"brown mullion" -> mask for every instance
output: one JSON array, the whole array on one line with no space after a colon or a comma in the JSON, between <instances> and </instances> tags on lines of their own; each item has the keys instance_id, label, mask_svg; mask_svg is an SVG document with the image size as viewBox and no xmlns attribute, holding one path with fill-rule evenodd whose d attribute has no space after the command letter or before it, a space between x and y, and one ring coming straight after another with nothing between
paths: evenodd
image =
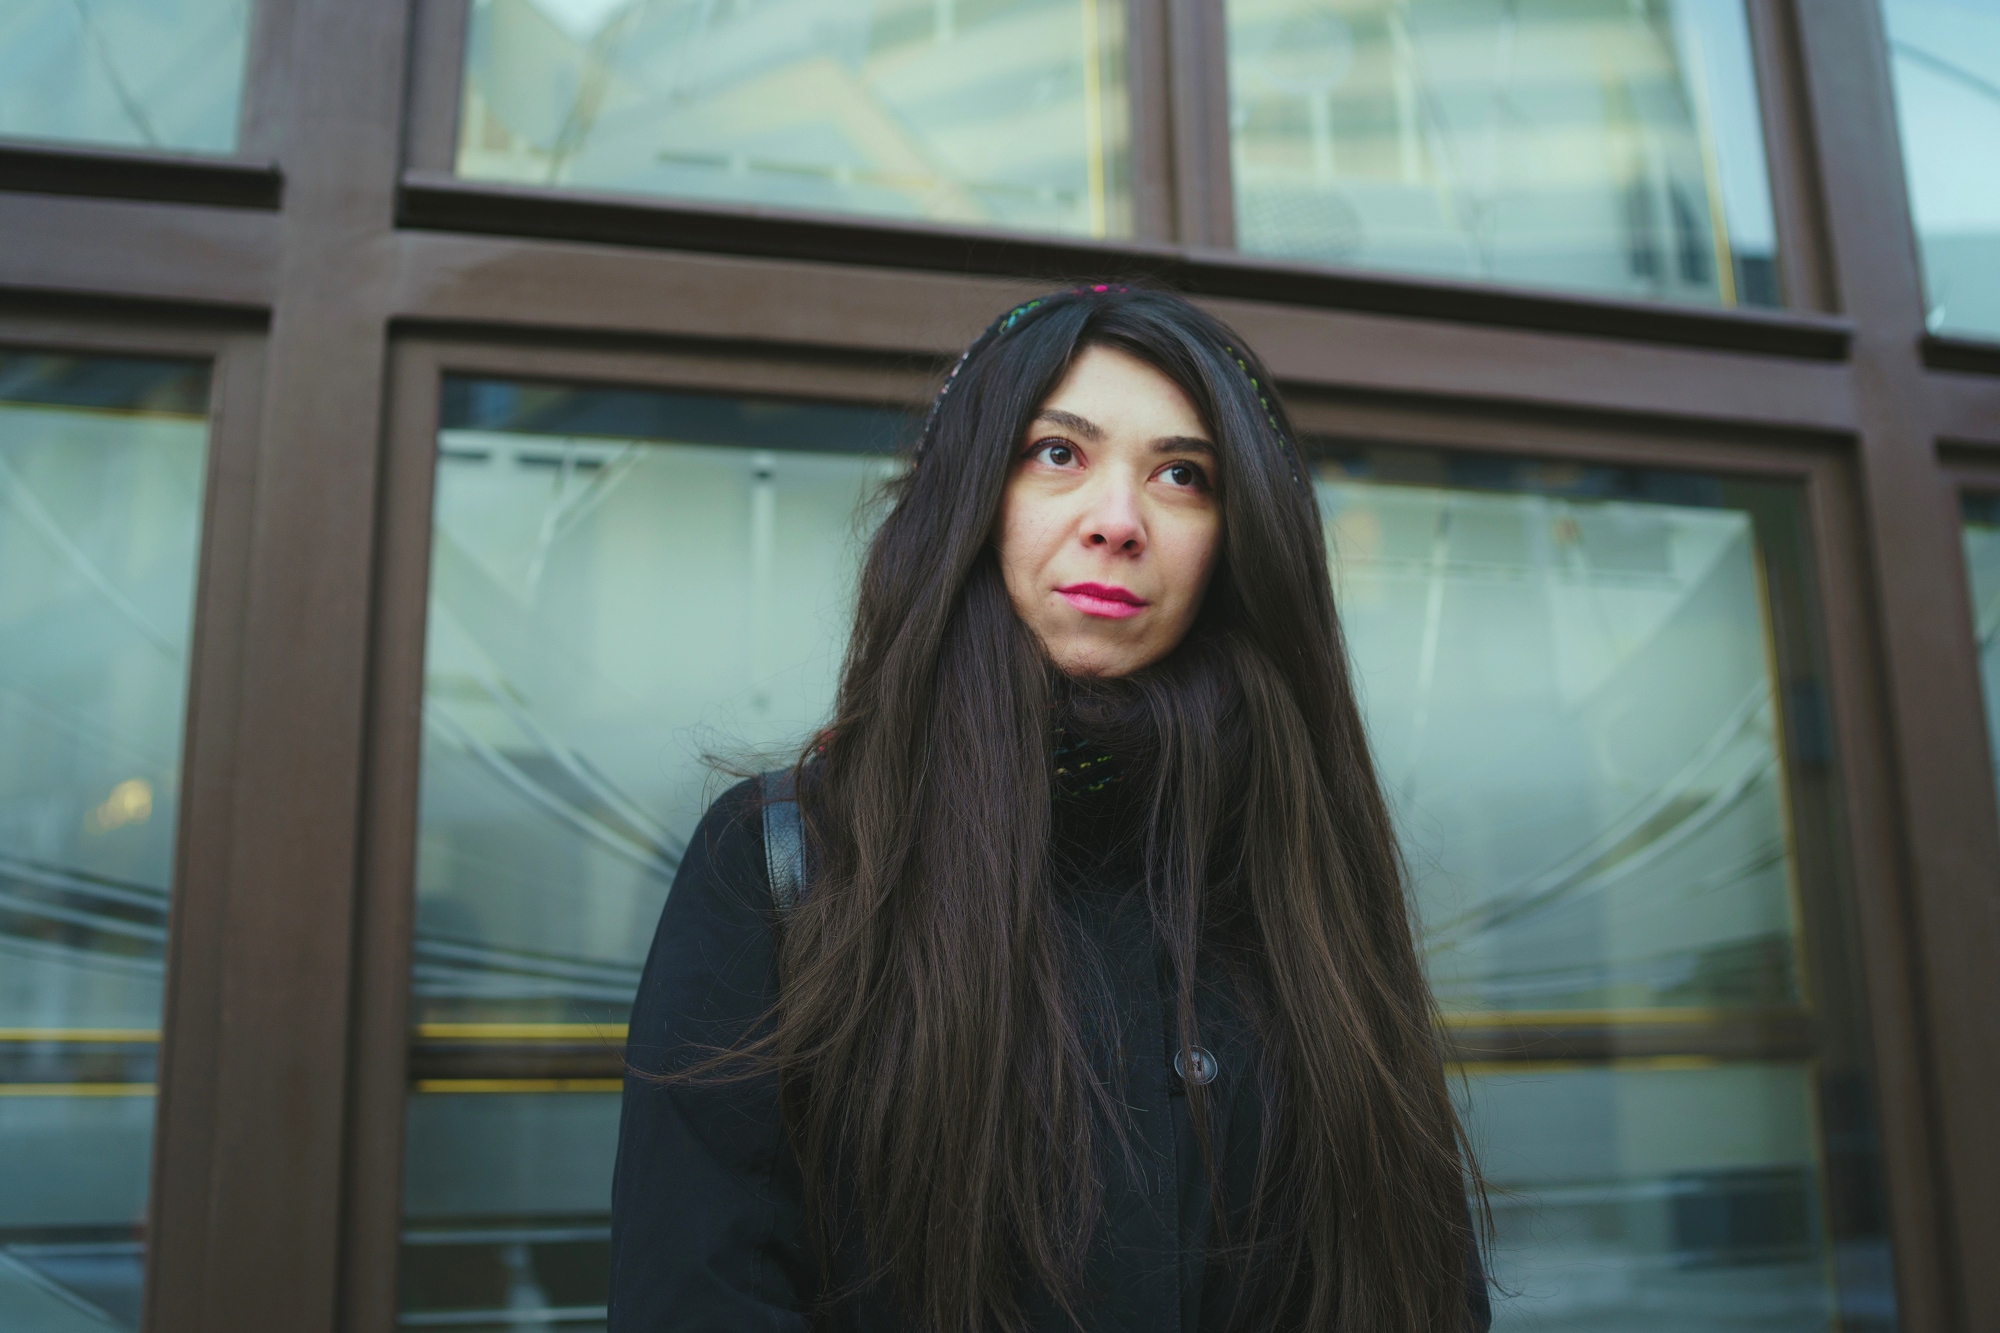
<instances>
[{"instance_id":1,"label":"brown mullion","mask_svg":"<svg viewBox=\"0 0 2000 1333\"><path fill-rule=\"evenodd\" d=\"M405 1097L409 1066L409 991L415 915L415 870L422 733L423 681L436 438L442 380L438 357L430 346L404 344L392 355L370 679L361 873L357 911L355 981L341 1282L341 1333L386 1333L397 1324L396 1276L401 1220Z\"/></svg>"},{"instance_id":2,"label":"brown mullion","mask_svg":"<svg viewBox=\"0 0 2000 1333\"><path fill-rule=\"evenodd\" d=\"M1829 262L1818 164L1811 136L1797 33L1799 17L1793 0L1745 0L1777 238L1777 260L1784 304L1793 309L1829 312L1839 309Z\"/></svg>"},{"instance_id":3,"label":"brown mullion","mask_svg":"<svg viewBox=\"0 0 2000 1333\"><path fill-rule=\"evenodd\" d=\"M1909 914L1922 985L1922 1049L1935 1135L1927 1189L1893 1181L1899 1290L1910 1329L2000 1330L2000 1276L1989 1257L2000 1250L2000 1145L1991 1133L1991 1108L2000 1097L2000 987L1992 961L2000 952L2000 920L1992 910L1993 885L2000 882L2000 838L1993 779L1975 721L1983 714L1951 493L1936 461L1933 396L1921 359L1924 308L1880 12L1873 0L1827 0L1799 28L1837 289L1855 323L1861 493L1868 575L1882 660L1904 911ZM1912 1207L1932 1210L1932 1219L1910 1217ZM1871 994L1871 1005L1897 1001Z\"/></svg>"},{"instance_id":4,"label":"brown mullion","mask_svg":"<svg viewBox=\"0 0 2000 1333\"><path fill-rule=\"evenodd\" d=\"M1229 146L1226 21L1225 0L1166 0L1173 140L1174 197L1177 239L1183 246L1231 250L1235 244Z\"/></svg>"},{"instance_id":5,"label":"brown mullion","mask_svg":"<svg viewBox=\"0 0 2000 1333\"><path fill-rule=\"evenodd\" d=\"M1822 453L1806 480L1802 507L1757 514L1781 692L1777 719L1784 739L1786 791L1796 868L1798 924L1805 949L1803 982L1819 1040L1814 1065L1821 1157L1829 1184L1818 1205L1831 1236L1885 1239L1894 1258L1935 1251L1925 1181L1932 1140L1925 1122L1922 1064L1911 1058L1921 1041L1921 1017L1908 968L1911 940L1895 899L1894 845L1884 787L1885 759L1878 722L1881 683L1865 632L1867 599L1851 451ZM1908 1329L1927 1326L1923 1274L1903 1283L1917 1300L1900 1311Z\"/></svg>"},{"instance_id":6,"label":"brown mullion","mask_svg":"<svg viewBox=\"0 0 2000 1333\"><path fill-rule=\"evenodd\" d=\"M286 183L265 365L239 688L233 698L235 749L224 891L228 906L215 984L219 1027L209 1207L183 1242L199 1250L201 1273L187 1304L156 1307L160 1328L242 1333L274 1327L326 1333L337 1321L353 936L368 639L372 596L392 222L409 20L407 0L296 0L287 49L295 52L276 116Z\"/></svg>"},{"instance_id":7,"label":"brown mullion","mask_svg":"<svg viewBox=\"0 0 2000 1333\"><path fill-rule=\"evenodd\" d=\"M228 1148L215 1137L222 1032L220 979L223 974L229 912L227 867L232 841L232 791L237 738L236 700L242 673L245 595L249 574L263 371L262 338L246 336L225 344L213 364L210 398L208 482L204 493L197 593L192 628L182 788L163 1000L162 1033L148 1205L148 1251L144 1282L143 1326L154 1333L189 1327L181 1312L199 1308L214 1162Z\"/></svg>"},{"instance_id":8,"label":"brown mullion","mask_svg":"<svg viewBox=\"0 0 2000 1333\"><path fill-rule=\"evenodd\" d=\"M1127 68L1126 79L1131 110L1130 163L1134 240L1141 243L1170 244L1176 236L1174 115L1173 106L1172 45L1167 0L1125 0Z\"/></svg>"},{"instance_id":9,"label":"brown mullion","mask_svg":"<svg viewBox=\"0 0 2000 1333\"><path fill-rule=\"evenodd\" d=\"M1892 755L1880 643L1881 627L1873 604L1858 467L1849 458L1821 468L1806 489L1814 560L1821 592L1821 630L1826 642L1829 717L1838 769L1838 813L1848 854L1843 872L1861 993L1848 1001L1864 1010L1884 1173L1881 1192L1889 1215L1900 1327L1913 1331L1945 1328L1939 1213L1936 1204L1937 1143L1924 1044L1925 1008L1916 940L1906 906Z\"/></svg>"},{"instance_id":10,"label":"brown mullion","mask_svg":"<svg viewBox=\"0 0 2000 1333\"><path fill-rule=\"evenodd\" d=\"M409 108L405 133L404 164L408 170L455 174L467 23L469 19L470 0L414 0L408 85Z\"/></svg>"}]
</instances>

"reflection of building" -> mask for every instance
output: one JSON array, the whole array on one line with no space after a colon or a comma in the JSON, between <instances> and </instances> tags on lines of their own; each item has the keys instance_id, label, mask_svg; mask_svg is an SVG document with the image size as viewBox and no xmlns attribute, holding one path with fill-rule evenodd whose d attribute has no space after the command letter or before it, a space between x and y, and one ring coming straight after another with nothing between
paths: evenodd
<instances>
[{"instance_id":1,"label":"reflection of building","mask_svg":"<svg viewBox=\"0 0 2000 1333\"><path fill-rule=\"evenodd\" d=\"M1147 272L1208 298L1271 358L1309 435L1349 644L1411 868L1444 1018L1497 1201L1500 1324L1601 1330L1987 1328L2000 1183L1984 1141L2000 1068L1992 1026L2000 817L1980 688L2000 683L2000 176L1963 169L2000 123L2000 16L1964 0L1791 3L974 0L364 0L325 14L289 0L30 0L0 29L0 755L0 1324L9 1328L602 1327L606 1192L625 1004L717 753L745 760L810 732L836 674L845 596L872 495L947 357L998 308L1065 275Z\"/></svg>"}]
</instances>

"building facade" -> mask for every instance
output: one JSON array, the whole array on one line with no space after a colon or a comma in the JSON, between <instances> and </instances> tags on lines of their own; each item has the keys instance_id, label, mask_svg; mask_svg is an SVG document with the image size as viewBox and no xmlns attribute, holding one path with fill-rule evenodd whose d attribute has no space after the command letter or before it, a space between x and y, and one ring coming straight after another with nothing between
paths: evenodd
<instances>
[{"instance_id":1,"label":"building facade","mask_svg":"<svg viewBox=\"0 0 2000 1333\"><path fill-rule=\"evenodd\" d=\"M603 1327L609 1178L626 1007L683 844L719 775L799 743L827 709L872 500L951 357L1001 308L1078 279L1136 278L1184 289L1242 331L1280 376L1309 454L1370 735L1399 821L1455 1074L1494 1197L1501 1328L2000 1331L2000 803L2000 4L1984 0L21 0L0 17L0 1328L346 1332Z\"/></svg>"}]
</instances>

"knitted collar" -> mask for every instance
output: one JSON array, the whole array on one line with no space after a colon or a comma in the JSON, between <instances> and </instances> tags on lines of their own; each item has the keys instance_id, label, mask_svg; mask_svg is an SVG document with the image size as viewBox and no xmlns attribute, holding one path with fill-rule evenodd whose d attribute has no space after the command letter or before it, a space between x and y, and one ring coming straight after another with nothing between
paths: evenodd
<instances>
[{"instance_id":1,"label":"knitted collar","mask_svg":"<svg viewBox=\"0 0 2000 1333\"><path fill-rule=\"evenodd\" d=\"M1056 796L1073 798L1095 795L1124 780L1125 767L1105 746L1058 726L1055 739L1053 785Z\"/></svg>"}]
</instances>

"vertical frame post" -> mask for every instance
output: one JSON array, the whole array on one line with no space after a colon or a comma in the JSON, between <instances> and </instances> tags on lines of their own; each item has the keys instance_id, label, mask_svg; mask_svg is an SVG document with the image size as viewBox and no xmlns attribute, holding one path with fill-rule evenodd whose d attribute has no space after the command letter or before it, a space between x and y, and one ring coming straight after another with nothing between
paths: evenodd
<instances>
[{"instance_id":1,"label":"vertical frame post","mask_svg":"<svg viewBox=\"0 0 2000 1333\"><path fill-rule=\"evenodd\" d=\"M1870 589L1886 685L1886 719L1904 898L1919 961L1935 1155L1932 1165L1935 1253L1903 1251L1896 1255L1910 1326L1992 1333L2000 1320L2000 1141L1992 1132L1992 1108L2000 1098L2000 969L2000 814L1979 723L1982 709L1953 494L1937 459L1931 388L1920 356L1924 334L1922 289L1903 174L1882 17L1874 0L1824 0L1798 27L1817 159L1824 171L1825 227L1836 290L1856 327L1853 355L1858 414L1862 512ZM1915 1192L1903 1187L1893 1197L1903 1207L1919 1206Z\"/></svg>"}]
</instances>

